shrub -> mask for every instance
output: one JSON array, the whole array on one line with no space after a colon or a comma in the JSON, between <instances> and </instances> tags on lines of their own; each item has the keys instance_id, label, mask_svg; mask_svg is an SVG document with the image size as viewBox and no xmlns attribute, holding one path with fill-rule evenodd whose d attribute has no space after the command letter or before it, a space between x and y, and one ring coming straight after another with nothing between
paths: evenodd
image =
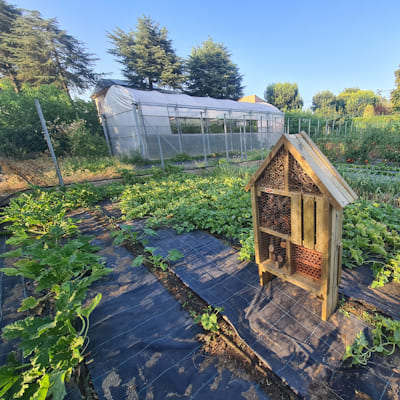
<instances>
[{"instance_id":1,"label":"shrub","mask_svg":"<svg viewBox=\"0 0 400 400\"><path fill-rule=\"evenodd\" d=\"M16 93L13 87L7 79L0 79L0 152L18 158L27 158L46 151L47 146L34 102L34 99L39 99L44 117L53 135L53 144L59 155L69 151L68 138L63 132L65 126L76 121L82 121L87 133L85 139L81 134L77 140L81 145L85 144L85 150L94 153L93 144L101 143L100 147L96 152L103 153L102 129L98 120L94 104L80 100L71 101L67 94L53 85L43 85L37 88L24 85L20 92Z\"/></svg>"}]
</instances>

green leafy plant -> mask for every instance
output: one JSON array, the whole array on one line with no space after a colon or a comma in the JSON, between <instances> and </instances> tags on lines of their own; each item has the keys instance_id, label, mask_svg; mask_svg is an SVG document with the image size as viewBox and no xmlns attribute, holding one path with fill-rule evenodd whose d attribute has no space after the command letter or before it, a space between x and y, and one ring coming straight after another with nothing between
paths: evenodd
<instances>
[{"instance_id":1,"label":"green leafy plant","mask_svg":"<svg viewBox=\"0 0 400 400\"><path fill-rule=\"evenodd\" d=\"M216 307L214 308L209 305L203 312L198 314L193 311L191 314L194 320L194 323L200 323L205 330L216 334L219 330L218 319L218 314L224 312L224 307Z\"/></svg>"},{"instance_id":2,"label":"green leafy plant","mask_svg":"<svg viewBox=\"0 0 400 400\"><path fill-rule=\"evenodd\" d=\"M183 257L182 253L175 249L170 250L167 256L163 257L162 255L156 254L157 249L153 247L145 247L145 254L136 257L132 264L133 267L137 267L141 265L145 262L149 263L155 268L159 268L165 272L168 268L168 262L175 262L179 260Z\"/></svg>"},{"instance_id":3,"label":"green leafy plant","mask_svg":"<svg viewBox=\"0 0 400 400\"><path fill-rule=\"evenodd\" d=\"M14 235L6 242L15 248L1 256L18 258L12 267L2 268L1 272L13 276L22 276L33 280L34 294L23 301L18 311L28 313L27 317L10 324L3 329L3 337L10 340L15 339L19 340L19 347L23 354L23 364L11 353L8 363L0 368L0 398L43 399L49 398L62 399L66 395L65 382L69 381L74 369L82 360L88 342L89 316L101 300L101 294L96 295L86 307L83 306L88 288L93 282L110 272L95 253L99 249L89 243L92 238L80 235L75 222L64 216L67 210L87 200L87 192L85 187L81 186L81 193L77 190L47 191L34 190L31 194L25 194L14 200L10 204L1 214L1 221L11 223L7 229Z\"/></svg>"},{"instance_id":4,"label":"green leafy plant","mask_svg":"<svg viewBox=\"0 0 400 400\"><path fill-rule=\"evenodd\" d=\"M400 246L400 210L388 205L364 200L360 200L345 209L344 214L343 237L343 264L350 268L354 268L363 264L369 263L374 273L375 277L372 287L379 287L392 280L395 282L400 282L400 258L399 254Z\"/></svg>"},{"instance_id":5,"label":"green leafy plant","mask_svg":"<svg viewBox=\"0 0 400 400\"><path fill-rule=\"evenodd\" d=\"M380 316L375 316L374 327L372 330L372 346L366 338L364 332L360 332L357 336L353 344L346 347L346 351L343 357L343 360L349 360L352 365L366 365L373 353L379 353L385 355L385 356L393 354L396 349L400 347L400 321Z\"/></svg>"},{"instance_id":6,"label":"green leafy plant","mask_svg":"<svg viewBox=\"0 0 400 400\"><path fill-rule=\"evenodd\" d=\"M113 245L121 245L125 240L133 244L141 244L145 247L149 241L144 238L146 237L151 236L156 236L157 234L155 230L145 227L140 231L135 231L132 226L126 225L120 225L119 227L120 229L111 232L111 237L114 237Z\"/></svg>"}]
</instances>

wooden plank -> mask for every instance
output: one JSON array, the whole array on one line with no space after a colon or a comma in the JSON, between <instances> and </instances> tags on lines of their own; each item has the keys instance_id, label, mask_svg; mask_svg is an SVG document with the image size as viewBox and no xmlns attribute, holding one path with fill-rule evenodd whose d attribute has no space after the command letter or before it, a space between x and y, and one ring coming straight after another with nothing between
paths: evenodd
<instances>
[{"instance_id":1,"label":"wooden plank","mask_svg":"<svg viewBox=\"0 0 400 400\"><path fill-rule=\"evenodd\" d=\"M338 289L339 263L340 244L341 238L342 214L342 210L332 210L331 217L331 221L332 235L329 248L328 267L326 286L324 284L322 287L324 299L322 306L322 313L321 318L326 321L334 311L337 305Z\"/></svg>"},{"instance_id":2,"label":"wooden plank","mask_svg":"<svg viewBox=\"0 0 400 400\"><path fill-rule=\"evenodd\" d=\"M269 193L272 194L281 195L289 197L291 197L292 193L294 193L295 192L290 192L283 190L273 188L269 188L260 186L257 186L257 192Z\"/></svg>"},{"instance_id":3,"label":"wooden plank","mask_svg":"<svg viewBox=\"0 0 400 400\"><path fill-rule=\"evenodd\" d=\"M348 194L349 198L348 197L349 202L356 200L358 197L354 191L353 190L339 173L336 169L330 162L328 159L311 139L307 134L303 133L304 138L313 150L319 157L321 161L323 161L326 166L336 178L343 186Z\"/></svg>"},{"instance_id":4,"label":"wooden plank","mask_svg":"<svg viewBox=\"0 0 400 400\"><path fill-rule=\"evenodd\" d=\"M267 193L285 196L290 197L300 193L297 191L288 191L279 189L271 188L267 188L262 186L258 186L256 187L257 191L258 196L259 195L263 192L263 193ZM316 198L324 198L326 197L322 194L314 194L312 195Z\"/></svg>"},{"instance_id":5,"label":"wooden plank","mask_svg":"<svg viewBox=\"0 0 400 400\"><path fill-rule=\"evenodd\" d=\"M313 196L303 195L303 229L304 235L303 242L303 246L309 249L314 250L315 244L315 200Z\"/></svg>"},{"instance_id":6,"label":"wooden plank","mask_svg":"<svg viewBox=\"0 0 400 400\"><path fill-rule=\"evenodd\" d=\"M327 297L330 278L329 277L329 254L331 235L331 216L332 208L327 199L325 198L318 198L316 201L316 250L322 253L321 272L321 292L323 293L324 301ZM323 312L322 318L326 320L327 316L326 309Z\"/></svg>"},{"instance_id":7,"label":"wooden plank","mask_svg":"<svg viewBox=\"0 0 400 400\"><path fill-rule=\"evenodd\" d=\"M292 283L316 295L316 296L320 296L321 294L320 286L320 282L311 279L306 276L299 273L295 273L291 275L285 272L284 270L280 269L279 270L275 268L273 263L269 261L265 261L262 265L262 270L267 271L272 274L277 276L282 279Z\"/></svg>"},{"instance_id":8,"label":"wooden plank","mask_svg":"<svg viewBox=\"0 0 400 400\"><path fill-rule=\"evenodd\" d=\"M290 239L293 244L302 245L302 199L300 193L293 193L291 200L291 237Z\"/></svg>"},{"instance_id":9,"label":"wooden plank","mask_svg":"<svg viewBox=\"0 0 400 400\"><path fill-rule=\"evenodd\" d=\"M318 174L320 179L324 184L330 190L332 195L334 195L337 201L341 203L341 208L348 204L350 202L354 200L354 198L350 196L347 190L330 170L327 166L323 159L316 154L315 151L306 140L302 139L298 139L301 143L304 149L303 154L310 165L313 163L318 166L320 173Z\"/></svg>"},{"instance_id":10,"label":"wooden plank","mask_svg":"<svg viewBox=\"0 0 400 400\"><path fill-rule=\"evenodd\" d=\"M253 185L251 188L252 216L253 216L253 227L254 237L255 259L257 264L261 263L260 258L260 250L259 246L261 245L261 240L259 226L259 214L256 189Z\"/></svg>"},{"instance_id":11,"label":"wooden plank","mask_svg":"<svg viewBox=\"0 0 400 400\"><path fill-rule=\"evenodd\" d=\"M315 199L316 201L316 244L315 249L322 253L327 253L329 248L330 234L330 205L327 199L319 197Z\"/></svg>"},{"instance_id":12,"label":"wooden plank","mask_svg":"<svg viewBox=\"0 0 400 400\"><path fill-rule=\"evenodd\" d=\"M298 161L304 170L310 177L319 188L322 192L334 206L335 208L340 209L344 206L337 200L335 196L337 196L342 200L342 195L334 185L334 183L327 180L323 183L319 177L319 176L323 174L321 170L313 159L306 159L299 151L305 151L302 143L298 143L298 138L291 138L289 143L287 145L288 149L292 154L294 158ZM298 146L299 150L296 150Z\"/></svg>"},{"instance_id":13,"label":"wooden plank","mask_svg":"<svg viewBox=\"0 0 400 400\"><path fill-rule=\"evenodd\" d=\"M290 240L290 236L287 234L282 233L265 227L260 226L259 229L259 231L279 237L286 240Z\"/></svg>"},{"instance_id":14,"label":"wooden plank","mask_svg":"<svg viewBox=\"0 0 400 400\"><path fill-rule=\"evenodd\" d=\"M341 276L342 270L342 255L343 251L342 238L343 215L343 210L339 210L338 213L338 222L336 230L336 237L338 248L338 257L337 262L338 260L337 269L338 267L337 278L337 287L339 287L340 283Z\"/></svg>"},{"instance_id":15,"label":"wooden plank","mask_svg":"<svg viewBox=\"0 0 400 400\"><path fill-rule=\"evenodd\" d=\"M288 274L291 275L295 273L296 272L296 268L295 267L294 262L292 262L292 245L288 240L287 244L286 253L286 264L285 268Z\"/></svg>"}]
</instances>

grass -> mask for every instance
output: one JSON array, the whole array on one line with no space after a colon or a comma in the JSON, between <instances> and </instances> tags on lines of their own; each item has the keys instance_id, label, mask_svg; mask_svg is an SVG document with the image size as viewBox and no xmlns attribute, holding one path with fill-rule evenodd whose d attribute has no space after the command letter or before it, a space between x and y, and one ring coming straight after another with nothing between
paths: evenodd
<instances>
[{"instance_id":1,"label":"grass","mask_svg":"<svg viewBox=\"0 0 400 400\"><path fill-rule=\"evenodd\" d=\"M42 156L42 157L30 160L25 160L17 161L9 159L0 159L0 194L7 194L26 189L31 185L44 187L49 186L58 185L58 181L54 165L50 156ZM94 159L73 157L58 158L62 176L65 184L77 183L86 181L108 179L121 176L119 170L124 169L131 170L135 169L134 165L124 162L117 158L103 157Z\"/></svg>"}]
</instances>

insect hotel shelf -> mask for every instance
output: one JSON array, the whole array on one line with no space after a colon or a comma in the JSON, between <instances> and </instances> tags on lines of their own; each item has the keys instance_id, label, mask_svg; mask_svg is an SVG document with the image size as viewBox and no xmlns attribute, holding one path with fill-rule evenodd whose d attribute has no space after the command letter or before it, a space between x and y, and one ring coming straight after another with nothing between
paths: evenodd
<instances>
[{"instance_id":1,"label":"insect hotel shelf","mask_svg":"<svg viewBox=\"0 0 400 400\"><path fill-rule=\"evenodd\" d=\"M311 292L322 299L322 319L326 320L335 309L337 302L337 294L341 271L342 246L341 244L343 207L356 199L356 195L323 154L305 133L294 135L283 135L246 186L246 191L251 190L256 260L259 268L260 282L262 286L276 275Z\"/></svg>"}]
</instances>

